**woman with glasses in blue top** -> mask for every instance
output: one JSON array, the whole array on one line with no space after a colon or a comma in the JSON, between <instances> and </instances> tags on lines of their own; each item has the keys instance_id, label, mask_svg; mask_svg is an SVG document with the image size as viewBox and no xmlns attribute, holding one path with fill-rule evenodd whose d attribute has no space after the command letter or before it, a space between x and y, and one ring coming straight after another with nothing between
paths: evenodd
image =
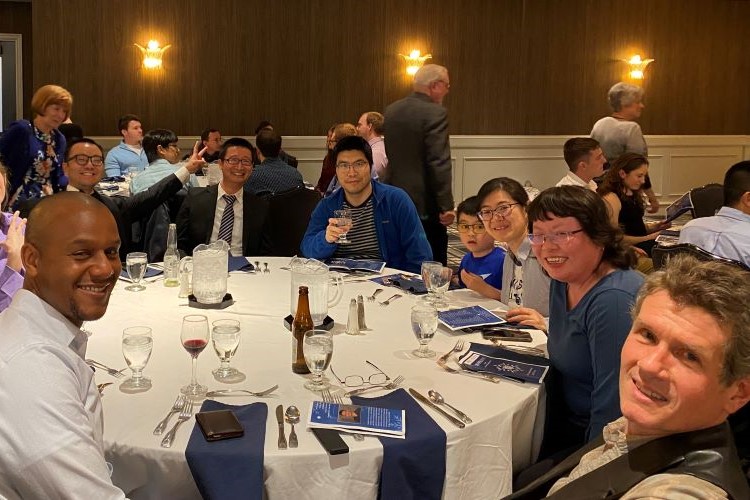
<instances>
[{"instance_id":1,"label":"woman with glasses in blue top","mask_svg":"<svg viewBox=\"0 0 750 500\"><path fill-rule=\"evenodd\" d=\"M543 191L528 207L528 237L534 254L551 279L548 350L553 372L553 382L548 387L549 415L542 454L547 455L570 448L576 449L600 434L605 424L620 417L618 382L621 348L632 324L630 312L643 279L641 274L631 269L636 259L632 250L624 246L622 232L611 225L606 204L596 193L578 186L561 186Z\"/></svg>"}]
</instances>

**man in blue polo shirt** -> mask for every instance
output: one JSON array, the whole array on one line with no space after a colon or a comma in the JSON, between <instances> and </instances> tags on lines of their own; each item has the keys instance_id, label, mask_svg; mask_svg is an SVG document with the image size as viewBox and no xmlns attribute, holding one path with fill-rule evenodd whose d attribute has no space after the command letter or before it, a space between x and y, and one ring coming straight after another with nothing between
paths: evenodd
<instances>
[{"instance_id":1,"label":"man in blue polo shirt","mask_svg":"<svg viewBox=\"0 0 750 500\"><path fill-rule=\"evenodd\" d=\"M342 188L320 202L314 211L301 245L302 253L307 257L322 259L334 257L383 260L388 267L419 273L422 261L432 260L432 253L413 202L402 189L372 181L371 170L373 162L371 147L362 137L350 136L340 140L334 150L337 179ZM334 210L349 208L352 213L352 224L350 228L336 226L338 219L334 217ZM351 243L337 244L338 237L345 232Z\"/></svg>"},{"instance_id":2,"label":"man in blue polo shirt","mask_svg":"<svg viewBox=\"0 0 750 500\"><path fill-rule=\"evenodd\" d=\"M117 176L127 174L131 168L137 171L143 171L148 164L148 162L146 154L142 147L141 143L143 136L142 125L140 120L136 115L128 114L121 117L118 121L118 129L123 137L123 139L119 145L109 151L106 157L105 164L105 176Z\"/></svg>"}]
</instances>

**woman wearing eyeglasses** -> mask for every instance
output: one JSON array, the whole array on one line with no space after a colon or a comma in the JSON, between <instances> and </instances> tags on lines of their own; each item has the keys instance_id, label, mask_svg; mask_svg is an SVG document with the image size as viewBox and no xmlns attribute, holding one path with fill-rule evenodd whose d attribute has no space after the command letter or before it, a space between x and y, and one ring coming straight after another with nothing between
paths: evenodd
<instances>
[{"instance_id":1,"label":"woman wearing eyeglasses","mask_svg":"<svg viewBox=\"0 0 750 500\"><path fill-rule=\"evenodd\" d=\"M31 101L32 121L20 120L12 122L0 137L0 156L9 170L9 205L14 211L27 200L37 199L64 189L62 165L66 147L66 139L58 128L70 115L73 100L71 94L65 89L56 85L45 85L36 91Z\"/></svg>"},{"instance_id":2,"label":"woman wearing eyeglasses","mask_svg":"<svg viewBox=\"0 0 750 500\"><path fill-rule=\"evenodd\" d=\"M577 448L599 435L605 424L620 417L618 384L621 348L632 324L630 311L643 280L642 275L631 269L636 260L634 253L623 245L621 231L610 224L607 206L596 193L578 186L562 186L545 190L530 203L528 210L529 239L536 257L551 278L548 353L559 383L549 387L551 416L546 431L543 453L547 454L573 447Z\"/></svg>"},{"instance_id":3,"label":"woman wearing eyeglasses","mask_svg":"<svg viewBox=\"0 0 750 500\"><path fill-rule=\"evenodd\" d=\"M26 219L20 218L18 212L11 214L0 211L0 312L8 307L16 291L22 287L24 278L22 274L23 268L21 257L21 248L24 243L24 232ZM0 210L5 210L5 205L8 179L6 167L0 163Z\"/></svg>"},{"instance_id":4,"label":"woman wearing eyeglasses","mask_svg":"<svg viewBox=\"0 0 750 500\"><path fill-rule=\"evenodd\" d=\"M497 241L505 243L508 250L503 260L502 277L501 301L509 306L507 320L529 326L545 331L547 327L545 319L549 310L549 286L550 280L531 251L531 246L527 237L528 220L526 210L529 200L528 194L520 183L510 178L502 177L487 181L480 189L477 195L479 206L478 216L489 234Z\"/></svg>"}]
</instances>

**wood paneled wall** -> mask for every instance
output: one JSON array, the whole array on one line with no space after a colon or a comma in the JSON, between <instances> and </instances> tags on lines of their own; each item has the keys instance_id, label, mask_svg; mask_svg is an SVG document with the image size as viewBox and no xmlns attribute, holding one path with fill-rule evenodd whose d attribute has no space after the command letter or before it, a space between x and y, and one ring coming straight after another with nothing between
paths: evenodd
<instances>
[{"instance_id":1,"label":"wood paneled wall","mask_svg":"<svg viewBox=\"0 0 750 500\"><path fill-rule=\"evenodd\" d=\"M75 98L73 117L92 135L116 135L116 118L127 111L141 115L146 128L165 127L190 136L211 124L227 134L249 135L261 118L270 118L285 135L322 135L332 122L356 120L362 111L380 109L411 90L399 54L417 48L432 53L435 61L450 68L452 89L446 100L453 134L587 134L596 119L608 113L606 90L628 73L621 61L636 52L657 60L646 70L647 107L640 123L647 134L750 134L750 52L745 34L750 13L750 2L742 0L383 0L359 3L349 0L128 0L33 0L33 64L34 86L54 81L70 89ZM140 68L139 53L132 43L144 44L152 36L169 44L162 71L148 72Z\"/></svg>"},{"instance_id":2,"label":"wood paneled wall","mask_svg":"<svg viewBox=\"0 0 750 500\"><path fill-rule=\"evenodd\" d=\"M32 64L32 16L31 3L19 2L8 2L0 1L0 33L22 34L22 52L24 107L24 114L28 117L30 106L30 100L33 93Z\"/></svg>"}]
</instances>

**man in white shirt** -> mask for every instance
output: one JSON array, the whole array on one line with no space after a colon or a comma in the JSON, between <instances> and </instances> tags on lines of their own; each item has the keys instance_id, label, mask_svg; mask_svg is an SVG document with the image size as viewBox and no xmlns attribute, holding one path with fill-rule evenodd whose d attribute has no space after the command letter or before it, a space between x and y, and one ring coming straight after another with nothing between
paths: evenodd
<instances>
[{"instance_id":1,"label":"man in white shirt","mask_svg":"<svg viewBox=\"0 0 750 500\"><path fill-rule=\"evenodd\" d=\"M569 169L569 173L558 182L555 186L572 185L586 187L594 191L598 188L593 179L602 175L604 166L606 159L598 142L594 139L583 137L576 137L568 140L564 145L564 157Z\"/></svg>"},{"instance_id":2,"label":"man in white shirt","mask_svg":"<svg viewBox=\"0 0 750 500\"><path fill-rule=\"evenodd\" d=\"M132 170L138 172L144 170L148 163L147 157L141 145L143 137L142 125L140 120L136 115L128 114L121 117L118 121L118 129L123 137L123 139L119 145L111 149L108 153L105 162L105 171L107 176L118 176L127 174Z\"/></svg>"},{"instance_id":3,"label":"man in white shirt","mask_svg":"<svg viewBox=\"0 0 750 500\"><path fill-rule=\"evenodd\" d=\"M99 319L105 313L111 292L122 270L118 252L120 241L114 218L107 208L93 197L81 193L65 192L41 199L29 216L22 254L25 271L24 288L17 292L10 307L0 314L0 458L0 499L63 498L122 499L125 494L112 484L104 455L102 438L103 426L101 401L92 370L85 362L87 335L80 328L83 322Z\"/></svg>"},{"instance_id":4,"label":"man in white shirt","mask_svg":"<svg viewBox=\"0 0 750 500\"><path fill-rule=\"evenodd\" d=\"M375 179L381 178L385 173L388 163L383 135L383 130L384 118L382 114L374 111L370 111L362 114L359 119L356 127L358 135L368 141L372 151L373 161L372 169L374 174L372 177Z\"/></svg>"}]
</instances>

